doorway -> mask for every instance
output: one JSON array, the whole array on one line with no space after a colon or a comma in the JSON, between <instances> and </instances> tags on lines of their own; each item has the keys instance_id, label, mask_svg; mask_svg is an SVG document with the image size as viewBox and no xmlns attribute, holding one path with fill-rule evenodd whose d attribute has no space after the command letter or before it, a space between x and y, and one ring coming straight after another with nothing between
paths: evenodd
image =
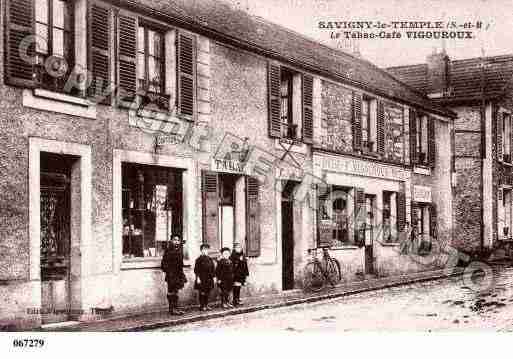
<instances>
[{"instance_id":1,"label":"doorway","mask_svg":"<svg viewBox=\"0 0 513 359\"><path fill-rule=\"evenodd\" d=\"M41 238L40 251L41 293L41 315L43 324L69 321L71 312L71 203L71 172L72 164L77 159L73 157L46 153L41 153L40 182L40 234Z\"/></svg>"},{"instance_id":2,"label":"doorway","mask_svg":"<svg viewBox=\"0 0 513 359\"><path fill-rule=\"evenodd\" d=\"M375 219L375 208L376 196L374 195L366 194L365 197L366 214L365 231L365 274L374 274L374 267L373 244L374 235Z\"/></svg>"},{"instance_id":3,"label":"doorway","mask_svg":"<svg viewBox=\"0 0 513 359\"><path fill-rule=\"evenodd\" d=\"M297 182L287 181L282 192L281 205L282 231L282 290L289 290L294 289L294 211L293 190Z\"/></svg>"}]
</instances>

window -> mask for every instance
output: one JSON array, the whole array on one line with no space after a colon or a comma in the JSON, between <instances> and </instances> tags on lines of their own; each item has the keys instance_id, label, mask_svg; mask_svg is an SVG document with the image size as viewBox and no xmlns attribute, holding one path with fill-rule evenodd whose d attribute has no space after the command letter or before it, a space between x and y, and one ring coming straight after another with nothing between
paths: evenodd
<instances>
[{"instance_id":1,"label":"window","mask_svg":"<svg viewBox=\"0 0 513 359\"><path fill-rule=\"evenodd\" d=\"M161 167L128 163L122 163L122 209L123 231L123 259L142 257L160 257L163 253L165 241L172 235L182 236L182 171Z\"/></svg>"},{"instance_id":2,"label":"window","mask_svg":"<svg viewBox=\"0 0 513 359\"><path fill-rule=\"evenodd\" d=\"M363 151L368 152L376 152L376 138L377 132L376 128L377 122L375 117L376 115L375 107L376 101L372 99L367 97L363 97L362 100L361 121L362 135L362 145Z\"/></svg>"},{"instance_id":3,"label":"window","mask_svg":"<svg viewBox=\"0 0 513 359\"><path fill-rule=\"evenodd\" d=\"M349 195L350 188L335 186L330 186L327 188L319 188L319 206L318 210L319 242L321 246L328 245L354 245L354 237L351 230L353 224L352 219L353 211L350 206Z\"/></svg>"},{"instance_id":4,"label":"window","mask_svg":"<svg viewBox=\"0 0 513 359\"><path fill-rule=\"evenodd\" d=\"M504 162L511 163L511 144L512 130L511 115L508 113L503 113L503 120L502 137L503 159Z\"/></svg>"},{"instance_id":5,"label":"window","mask_svg":"<svg viewBox=\"0 0 513 359\"><path fill-rule=\"evenodd\" d=\"M499 206L501 206L502 211L499 212L499 237L505 239L511 238L512 236L511 229L512 231L512 204L513 206L512 200L513 200L511 188L504 188L502 191L502 201L499 201Z\"/></svg>"},{"instance_id":6,"label":"window","mask_svg":"<svg viewBox=\"0 0 513 359\"><path fill-rule=\"evenodd\" d=\"M392 243L398 241L398 225L397 227L398 211L399 206L398 203L398 195L396 192L384 191L383 194L383 206L382 217L383 229L383 241L386 243Z\"/></svg>"},{"instance_id":7,"label":"window","mask_svg":"<svg viewBox=\"0 0 513 359\"><path fill-rule=\"evenodd\" d=\"M298 126L297 119L294 118L293 96L294 88L294 73L286 69L282 69L281 74L281 86L280 90L281 102L281 122L282 126L281 129L283 138L291 139L293 140L298 138Z\"/></svg>"},{"instance_id":8,"label":"window","mask_svg":"<svg viewBox=\"0 0 513 359\"><path fill-rule=\"evenodd\" d=\"M425 115L420 115L416 117L416 150L417 154L418 164L424 165L428 165L428 158L427 154L428 150L428 117Z\"/></svg>"},{"instance_id":9,"label":"window","mask_svg":"<svg viewBox=\"0 0 513 359\"><path fill-rule=\"evenodd\" d=\"M138 80L138 86L140 90L147 91L153 93L160 94L164 92L164 60L163 56L164 52L164 36L159 32L146 26L139 26L138 31L138 51L137 55L138 67L138 72L137 76Z\"/></svg>"},{"instance_id":10,"label":"window","mask_svg":"<svg viewBox=\"0 0 513 359\"><path fill-rule=\"evenodd\" d=\"M431 231L430 204L426 203L416 203L412 205L412 233L414 244L414 250L419 254L420 254L430 251L431 237Z\"/></svg>"},{"instance_id":11,"label":"window","mask_svg":"<svg viewBox=\"0 0 513 359\"><path fill-rule=\"evenodd\" d=\"M35 23L36 45L37 62L36 75L39 85L53 91L62 91L67 80L69 74L73 67L73 30L72 1L56 0L35 0ZM45 68L45 62L51 55L57 60L51 63L51 75Z\"/></svg>"}]
</instances>

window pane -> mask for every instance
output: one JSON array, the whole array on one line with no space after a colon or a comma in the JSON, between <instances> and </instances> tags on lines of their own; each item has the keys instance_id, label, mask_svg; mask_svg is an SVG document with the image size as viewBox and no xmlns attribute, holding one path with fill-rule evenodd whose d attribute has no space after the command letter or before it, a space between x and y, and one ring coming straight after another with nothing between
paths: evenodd
<instances>
[{"instance_id":1,"label":"window pane","mask_svg":"<svg viewBox=\"0 0 513 359\"><path fill-rule=\"evenodd\" d=\"M137 70L138 74L138 79L145 79L145 58L143 53L138 53L138 62L137 66L138 66Z\"/></svg>"},{"instance_id":2,"label":"window pane","mask_svg":"<svg viewBox=\"0 0 513 359\"><path fill-rule=\"evenodd\" d=\"M36 0L35 3L35 18L37 22L48 23L48 0Z\"/></svg>"},{"instance_id":3,"label":"window pane","mask_svg":"<svg viewBox=\"0 0 513 359\"><path fill-rule=\"evenodd\" d=\"M63 30L54 28L53 31L53 55L62 56L64 56L64 34Z\"/></svg>"},{"instance_id":4,"label":"window pane","mask_svg":"<svg viewBox=\"0 0 513 359\"><path fill-rule=\"evenodd\" d=\"M144 53L145 49L144 34L144 29L143 27L139 27L138 30L138 51Z\"/></svg>"},{"instance_id":5,"label":"window pane","mask_svg":"<svg viewBox=\"0 0 513 359\"><path fill-rule=\"evenodd\" d=\"M162 57L161 56L161 40L162 38L160 34L155 32L154 35L154 56L158 58Z\"/></svg>"},{"instance_id":6,"label":"window pane","mask_svg":"<svg viewBox=\"0 0 513 359\"><path fill-rule=\"evenodd\" d=\"M48 52L48 26L46 25L41 24L37 23L36 26L36 51L39 53L47 54Z\"/></svg>"},{"instance_id":7,"label":"window pane","mask_svg":"<svg viewBox=\"0 0 513 359\"><path fill-rule=\"evenodd\" d=\"M155 48L154 44L155 38L154 40L155 32L152 30L148 30L148 51L149 55L154 55L154 48Z\"/></svg>"},{"instance_id":8,"label":"window pane","mask_svg":"<svg viewBox=\"0 0 513 359\"><path fill-rule=\"evenodd\" d=\"M53 26L63 28L64 26L64 10L65 4L63 1L59 0L53 0Z\"/></svg>"}]
</instances>

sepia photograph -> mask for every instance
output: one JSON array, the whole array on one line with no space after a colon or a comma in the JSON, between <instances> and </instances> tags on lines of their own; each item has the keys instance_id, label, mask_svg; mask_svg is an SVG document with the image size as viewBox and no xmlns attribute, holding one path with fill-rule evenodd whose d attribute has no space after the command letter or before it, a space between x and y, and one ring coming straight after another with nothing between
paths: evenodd
<instances>
[{"instance_id":1,"label":"sepia photograph","mask_svg":"<svg viewBox=\"0 0 513 359\"><path fill-rule=\"evenodd\" d=\"M42 352L49 343L72 334L76 344L89 333L138 332L158 343L198 334L274 332L286 336L323 332L341 340L353 333L459 333L462 340L472 333L509 333L513 326L513 3L503 0L388 0L1 0L0 37L0 330L7 350Z\"/></svg>"}]
</instances>

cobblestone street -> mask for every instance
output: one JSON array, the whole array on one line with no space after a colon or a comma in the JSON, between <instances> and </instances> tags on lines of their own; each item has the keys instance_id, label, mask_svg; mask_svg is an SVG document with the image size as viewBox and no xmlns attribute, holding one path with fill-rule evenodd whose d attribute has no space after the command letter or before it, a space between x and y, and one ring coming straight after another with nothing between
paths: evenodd
<instances>
[{"instance_id":1,"label":"cobblestone street","mask_svg":"<svg viewBox=\"0 0 513 359\"><path fill-rule=\"evenodd\" d=\"M473 291L464 283L462 277L450 278L374 291L327 301L269 310L165 328L159 331L175 331L228 330L232 331L269 330L299 331L324 330L351 331L374 331L407 330L430 331L465 330L492 330L506 331L513 330L513 267L501 267L494 269L494 285L492 289L481 293Z\"/></svg>"}]
</instances>

